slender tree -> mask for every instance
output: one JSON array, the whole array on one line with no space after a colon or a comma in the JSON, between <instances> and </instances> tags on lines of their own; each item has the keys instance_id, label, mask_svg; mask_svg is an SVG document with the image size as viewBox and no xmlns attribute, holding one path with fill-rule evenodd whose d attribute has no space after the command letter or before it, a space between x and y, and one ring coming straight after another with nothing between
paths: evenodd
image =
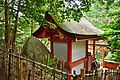
<instances>
[{"instance_id":1,"label":"slender tree","mask_svg":"<svg viewBox=\"0 0 120 80\"><path fill-rule=\"evenodd\" d=\"M16 39L16 35L18 24L19 15L21 3L21 0L19 0L18 3L16 14L15 19L15 23L13 35L13 38L12 45L14 49Z\"/></svg>"},{"instance_id":2,"label":"slender tree","mask_svg":"<svg viewBox=\"0 0 120 80\"><path fill-rule=\"evenodd\" d=\"M5 39L6 47L10 46L9 45L9 30L8 17L8 2L9 1L5 0L4 7L5 5ZM7 47L7 49L8 49L8 48Z\"/></svg>"}]
</instances>

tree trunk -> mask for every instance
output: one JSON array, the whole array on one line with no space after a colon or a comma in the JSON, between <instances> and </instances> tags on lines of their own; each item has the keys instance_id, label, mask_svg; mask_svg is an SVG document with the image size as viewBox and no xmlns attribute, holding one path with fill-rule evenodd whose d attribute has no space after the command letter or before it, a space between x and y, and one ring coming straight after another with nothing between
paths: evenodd
<instances>
[{"instance_id":1,"label":"tree trunk","mask_svg":"<svg viewBox=\"0 0 120 80\"><path fill-rule=\"evenodd\" d=\"M8 51L9 43L9 30L8 17L8 4L7 0L5 0L4 7L5 5L5 42L7 51Z\"/></svg>"},{"instance_id":2,"label":"tree trunk","mask_svg":"<svg viewBox=\"0 0 120 80\"><path fill-rule=\"evenodd\" d=\"M2 72L2 80L6 80L6 69L5 65L6 63L6 59L9 49L10 45L9 44L9 29L8 16L8 2L9 1L5 0L4 6L5 10L4 17L5 15L5 46L6 44L5 51L3 53L3 59Z\"/></svg>"},{"instance_id":3,"label":"tree trunk","mask_svg":"<svg viewBox=\"0 0 120 80\"><path fill-rule=\"evenodd\" d=\"M15 25L13 34L12 47L13 49L15 46L16 34L17 33L18 21L19 12L20 10L21 0L19 0L17 14L16 12L15 21Z\"/></svg>"}]
</instances>

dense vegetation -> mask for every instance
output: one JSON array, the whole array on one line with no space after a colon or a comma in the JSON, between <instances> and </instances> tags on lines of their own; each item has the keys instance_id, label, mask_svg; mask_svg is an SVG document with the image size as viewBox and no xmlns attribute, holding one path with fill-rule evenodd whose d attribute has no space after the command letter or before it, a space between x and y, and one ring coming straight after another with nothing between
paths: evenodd
<instances>
[{"instance_id":1,"label":"dense vegetation","mask_svg":"<svg viewBox=\"0 0 120 80\"><path fill-rule=\"evenodd\" d=\"M109 1L104 0L102 0L106 2L99 1L101 0L97 0L95 1L94 1L91 7L89 12L85 15L87 15L90 20L91 18L92 23L96 26L104 30L105 32L105 34L103 36L107 38L110 49L109 56L108 54L107 59L109 58L110 60L119 61L120 61L120 6L119 8L120 4L120 0L107 0Z\"/></svg>"},{"instance_id":2,"label":"dense vegetation","mask_svg":"<svg viewBox=\"0 0 120 80\"><path fill-rule=\"evenodd\" d=\"M120 0L0 0L0 41L2 45L0 45L0 49L4 49L3 48L8 51L10 47L11 48L16 48L20 51L27 38L30 37L33 32L41 25L46 23L45 19L44 18L45 12L47 11L51 14L55 16L59 23L64 22L62 21L68 20L75 19L73 20L79 21L82 16L85 15L95 26L105 30L105 34L103 36L107 38L109 42L110 50L110 51L113 55L114 52L114 60L119 61L120 61L120 18ZM3 44L4 42L5 44L5 45Z\"/></svg>"},{"instance_id":3,"label":"dense vegetation","mask_svg":"<svg viewBox=\"0 0 120 80\"><path fill-rule=\"evenodd\" d=\"M4 0L6 1L1 0L0 3L0 14L1 12L0 19L0 28L1 32L0 37L3 41L4 39L7 46L8 47L12 46L13 49L13 47L17 47L21 48L27 37L28 38L36 29L37 28L41 25L45 23L44 16L46 11L47 11L51 14L55 16L58 20L60 22L67 19L74 19L78 21L81 17L82 15L82 11L88 10L89 8L89 0L83 1L85 0L80 0L82 1L77 4L75 1L69 1L71 0L66 1L58 0Z\"/></svg>"}]
</instances>

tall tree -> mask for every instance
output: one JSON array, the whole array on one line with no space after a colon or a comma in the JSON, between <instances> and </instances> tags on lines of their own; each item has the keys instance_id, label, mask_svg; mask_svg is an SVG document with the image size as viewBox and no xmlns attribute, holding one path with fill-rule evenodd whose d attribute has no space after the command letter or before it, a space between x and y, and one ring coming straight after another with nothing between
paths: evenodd
<instances>
[{"instance_id":1,"label":"tall tree","mask_svg":"<svg viewBox=\"0 0 120 80\"><path fill-rule=\"evenodd\" d=\"M120 61L119 54L120 56L120 45L119 47L120 43L120 27L119 23L120 19L119 16L120 18L120 10L119 5L120 7L120 1L118 0L107 0L104 2L101 0L93 0L93 3L91 8L89 12L86 14L89 19L92 20L92 21L95 25L96 26L103 29L105 32L105 34L103 36L107 38L109 42L108 41L110 48L110 54L111 52L114 56L113 55L113 60L118 61Z\"/></svg>"},{"instance_id":2,"label":"tall tree","mask_svg":"<svg viewBox=\"0 0 120 80\"><path fill-rule=\"evenodd\" d=\"M27 20L27 25L26 27L28 27L32 25L29 23L34 23L29 20L35 21L33 22L38 25L38 22L40 26L42 24L46 21L44 20L45 12L47 11L51 14L55 16L59 22L63 21L64 20L68 20L73 19L79 21L82 15L82 11L86 11L89 10L90 2L90 0L79 0L81 1L77 0L9 0L7 3L3 1L0 2L3 2L5 5L5 42L8 43L9 41L9 45L15 46L13 45L15 45L15 41L17 42L21 42L19 41L20 39L18 34L22 34L19 32L23 31L25 34L24 28L25 30L25 25L23 29L23 25L21 25L22 20ZM33 32L34 27L31 27L31 31ZM7 27L8 25L9 27L9 28ZM4 0L6 1L8 0Z\"/></svg>"},{"instance_id":3,"label":"tall tree","mask_svg":"<svg viewBox=\"0 0 120 80\"><path fill-rule=\"evenodd\" d=\"M5 0L4 7L5 5L5 42L7 46L6 47L10 46L9 45L9 31L10 27L9 29L8 16L8 2L9 1ZM7 47L7 49L8 49L8 48Z\"/></svg>"},{"instance_id":4,"label":"tall tree","mask_svg":"<svg viewBox=\"0 0 120 80\"><path fill-rule=\"evenodd\" d=\"M18 3L17 9L15 17L15 24L14 28L13 37L12 45L14 48L15 45L16 35L18 24L19 13L21 4L21 0L19 0Z\"/></svg>"}]
</instances>

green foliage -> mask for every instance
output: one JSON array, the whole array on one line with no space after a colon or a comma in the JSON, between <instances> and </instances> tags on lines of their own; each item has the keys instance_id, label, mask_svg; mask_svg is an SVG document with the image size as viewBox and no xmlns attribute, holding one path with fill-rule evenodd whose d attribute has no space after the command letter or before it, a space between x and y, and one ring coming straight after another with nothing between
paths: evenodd
<instances>
[{"instance_id":1,"label":"green foliage","mask_svg":"<svg viewBox=\"0 0 120 80\"><path fill-rule=\"evenodd\" d=\"M114 55L111 59L116 61L120 61L119 54L120 56L120 6L119 8L120 4L120 1L116 0L107 0L107 2L103 2L102 0L92 0L92 5L90 9L90 11L85 14L89 20L91 20L92 23L97 27L103 29L105 33L102 36L108 39L109 42L108 43L110 47L110 52L113 56ZM110 58L109 56L108 58Z\"/></svg>"},{"instance_id":2,"label":"green foliage","mask_svg":"<svg viewBox=\"0 0 120 80\"><path fill-rule=\"evenodd\" d=\"M108 0L108 2L102 2L102 0L76 0L76 1L80 1L78 2L76 4L75 0L72 0L21 0L20 12L19 13L17 33L16 37L17 47L21 48L24 43L28 37L30 37L32 32L33 32L41 25L46 23L45 19L44 21L45 13L47 11L56 18L56 22L57 21L60 23L64 21L73 19L77 21L81 20L79 19L84 15L82 14L87 12L86 16L87 14L88 19L92 21L93 24L98 27L102 27L105 31L105 33L104 37L107 37L109 40L109 42L111 53L115 53L118 55L119 52L120 54L119 48L120 50L120 23L120 10L119 5L120 7L120 1L118 2L114 2L114 0ZM16 12L18 5L18 1L20 0L8 0L9 4L9 22L11 34L14 29L13 29L15 25L15 18ZM4 39L4 1L2 0L0 2L0 39ZM54 23L50 25L53 27L55 27ZM81 1L81 3L79 3L79 2ZM88 12L86 11L90 11Z\"/></svg>"},{"instance_id":3,"label":"green foliage","mask_svg":"<svg viewBox=\"0 0 120 80\"><path fill-rule=\"evenodd\" d=\"M106 57L105 60L115 61L115 56L117 55L109 53Z\"/></svg>"},{"instance_id":4,"label":"green foliage","mask_svg":"<svg viewBox=\"0 0 120 80\"><path fill-rule=\"evenodd\" d=\"M3 8L4 10L3 6L3 2L1 0L0 3L0 39L3 39L4 37L4 33L3 35L4 31L4 24L3 17L4 19L3 13L4 15Z\"/></svg>"},{"instance_id":5,"label":"green foliage","mask_svg":"<svg viewBox=\"0 0 120 80\"><path fill-rule=\"evenodd\" d=\"M115 61L120 62L120 58L119 60L120 57L120 54L116 54L110 53L106 56L105 60Z\"/></svg>"},{"instance_id":6,"label":"green foliage","mask_svg":"<svg viewBox=\"0 0 120 80\"><path fill-rule=\"evenodd\" d=\"M47 10L50 14L51 14L55 16L58 20L59 22L63 22L62 21L67 19L68 20L73 19L79 21L82 15L82 11L87 11L89 10L90 2L89 0L81 0L81 4L78 5L74 0L65 0L67 1L59 0L40 0L42 1L34 0L26 0L25 3L21 8L21 12L26 16L30 18L32 18L36 21L40 23L38 24L41 24L44 18L44 15ZM79 0L78 2L80 2Z\"/></svg>"},{"instance_id":7,"label":"green foliage","mask_svg":"<svg viewBox=\"0 0 120 80\"><path fill-rule=\"evenodd\" d=\"M102 53L97 51L96 53L96 57L97 61L101 61L102 57Z\"/></svg>"},{"instance_id":8,"label":"green foliage","mask_svg":"<svg viewBox=\"0 0 120 80\"><path fill-rule=\"evenodd\" d=\"M31 27L33 26L33 29L34 27L33 31L37 30L37 29L39 26L39 24L34 22L31 22L32 19L30 18L21 17L19 20L18 25L19 26L17 30L17 36L16 40L17 46L20 50L21 49L26 40L30 37L32 32L31 31ZM33 24L34 24L34 26L32 25Z\"/></svg>"},{"instance_id":9,"label":"green foliage","mask_svg":"<svg viewBox=\"0 0 120 80\"><path fill-rule=\"evenodd\" d=\"M11 37L13 36L13 32L15 28L16 24L17 25L16 43L16 47L17 47L21 49L22 46L28 37L30 37L32 32L33 32L41 25L46 23L45 19L44 21L45 13L47 10L51 15L55 15L54 16L59 23L65 20L69 20L73 19L77 21L79 21L82 15L82 11L88 11L90 6L91 1L89 0L81 0L81 4L78 5L74 0L65 0L67 1L60 0L8 0L8 10L9 24ZM0 1L0 31L3 33L0 33L0 38L3 38L4 36L4 6L4 1ZM20 7L20 9L18 17L18 22L16 23L16 17L19 4L19 1L21 2ZM73 6L71 8L65 5L67 5L68 4ZM51 25L52 27L56 27L52 24ZM67 2L67 4L64 3ZM79 0L78 2L80 2Z\"/></svg>"},{"instance_id":10,"label":"green foliage","mask_svg":"<svg viewBox=\"0 0 120 80\"><path fill-rule=\"evenodd\" d=\"M109 41L110 49L111 53L114 54L114 59L112 60L119 61L120 61L120 56L119 58L120 54L120 15L116 15L118 16L114 19L115 20L111 22L107 27L108 27L106 33L105 31L105 35L103 35L107 37Z\"/></svg>"}]
</instances>

